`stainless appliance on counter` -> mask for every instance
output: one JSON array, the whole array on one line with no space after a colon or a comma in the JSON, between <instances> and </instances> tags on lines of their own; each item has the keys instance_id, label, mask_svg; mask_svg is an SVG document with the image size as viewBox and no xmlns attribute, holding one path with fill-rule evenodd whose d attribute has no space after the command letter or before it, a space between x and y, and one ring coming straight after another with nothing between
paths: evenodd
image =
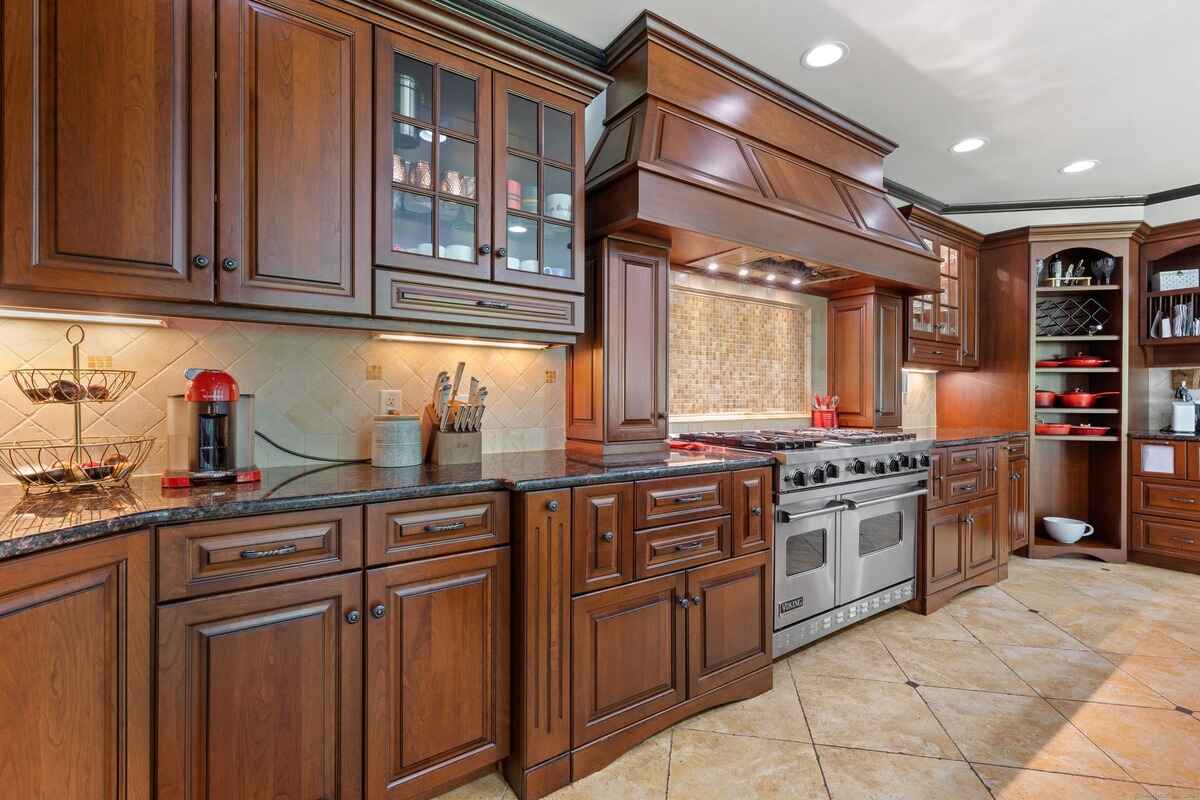
<instances>
[{"instance_id":1,"label":"stainless appliance on counter","mask_svg":"<svg viewBox=\"0 0 1200 800\"><path fill-rule=\"evenodd\" d=\"M778 463L775 472L776 525L774 551L774 652L777 657L872 615L911 600L915 592L919 500L927 491L931 444L910 434L854 429L803 429L799 430L684 434L680 438L727 446L773 452Z\"/></svg>"}]
</instances>

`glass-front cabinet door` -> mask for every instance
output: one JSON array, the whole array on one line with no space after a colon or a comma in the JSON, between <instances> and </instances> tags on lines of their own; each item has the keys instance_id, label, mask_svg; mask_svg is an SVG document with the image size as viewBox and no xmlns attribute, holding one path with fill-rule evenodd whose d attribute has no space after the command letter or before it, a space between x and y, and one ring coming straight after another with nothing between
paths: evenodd
<instances>
[{"instance_id":1,"label":"glass-front cabinet door","mask_svg":"<svg viewBox=\"0 0 1200 800\"><path fill-rule=\"evenodd\" d=\"M961 251L957 246L941 242L937 251L940 262L940 292L938 300L938 323L937 337L939 341L959 342L961 337L961 301L962 295L961 286L960 263Z\"/></svg>"},{"instance_id":2,"label":"glass-front cabinet door","mask_svg":"<svg viewBox=\"0 0 1200 800\"><path fill-rule=\"evenodd\" d=\"M553 93L496 73L494 81L496 132L494 147L495 192L495 253L493 279L500 282L583 292L582 256L583 140L583 110Z\"/></svg>"},{"instance_id":3,"label":"glass-front cabinet door","mask_svg":"<svg viewBox=\"0 0 1200 800\"><path fill-rule=\"evenodd\" d=\"M932 340L936 339L937 314L936 303L936 294L925 294L910 297L908 327L910 337L922 338ZM922 235L922 240L927 248L937 254L937 245L935 241L927 236Z\"/></svg>"},{"instance_id":4,"label":"glass-front cabinet door","mask_svg":"<svg viewBox=\"0 0 1200 800\"><path fill-rule=\"evenodd\" d=\"M376 264L481 279L490 278L492 259L490 203L492 192L487 161L491 146L491 72L467 60L388 31L376 29L377 126L376 131Z\"/></svg>"}]
</instances>

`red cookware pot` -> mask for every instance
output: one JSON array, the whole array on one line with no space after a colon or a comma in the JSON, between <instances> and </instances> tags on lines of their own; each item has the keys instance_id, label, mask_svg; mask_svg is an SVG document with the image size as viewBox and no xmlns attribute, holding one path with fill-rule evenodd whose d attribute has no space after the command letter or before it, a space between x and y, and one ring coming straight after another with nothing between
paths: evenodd
<instances>
[{"instance_id":1,"label":"red cookware pot","mask_svg":"<svg viewBox=\"0 0 1200 800\"><path fill-rule=\"evenodd\" d=\"M1082 436L1101 436L1105 434L1110 430L1110 426L1099 426L1087 424L1083 425L1070 426L1070 434Z\"/></svg>"},{"instance_id":2,"label":"red cookware pot","mask_svg":"<svg viewBox=\"0 0 1200 800\"><path fill-rule=\"evenodd\" d=\"M1114 396L1120 393L1116 391L1111 391L1092 393L1086 392L1079 387L1071 391L1059 394L1058 397L1063 407L1078 408L1090 408L1094 406L1098 398L1106 396Z\"/></svg>"},{"instance_id":3,"label":"red cookware pot","mask_svg":"<svg viewBox=\"0 0 1200 800\"><path fill-rule=\"evenodd\" d=\"M1081 354L1061 360L1061 365L1065 367L1076 368L1085 368L1098 367L1110 363L1109 359Z\"/></svg>"},{"instance_id":4,"label":"red cookware pot","mask_svg":"<svg viewBox=\"0 0 1200 800\"><path fill-rule=\"evenodd\" d=\"M1053 368L1062 366L1063 363L1061 359L1054 358L1056 359L1050 359L1040 360L1036 362L1036 367L1041 368Z\"/></svg>"},{"instance_id":5,"label":"red cookware pot","mask_svg":"<svg viewBox=\"0 0 1200 800\"><path fill-rule=\"evenodd\" d=\"M1045 408L1054 407L1058 395L1052 391L1039 388L1035 388L1035 407Z\"/></svg>"},{"instance_id":6,"label":"red cookware pot","mask_svg":"<svg viewBox=\"0 0 1200 800\"><path fill-rule=\"evenodd\" d=\"M1037 423L1035 427L1035 434L1040 435L1067 435L1072 431L1072 426L1068 423Z\"/></svg>"}]
</instances>

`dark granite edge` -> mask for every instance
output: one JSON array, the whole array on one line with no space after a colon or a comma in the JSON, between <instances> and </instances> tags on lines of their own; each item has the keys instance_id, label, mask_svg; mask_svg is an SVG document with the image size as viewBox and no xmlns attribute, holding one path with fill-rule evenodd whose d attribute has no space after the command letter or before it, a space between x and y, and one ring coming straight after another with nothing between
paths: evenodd
<instances>
[{"instance_id":1,"label":"dark granite edge","mask_svg":"<svg viewBox=\"0 0 1200 800\"><path fill-rule=\"evenodd\" d=\"M935 437L934 442L936 446L953 446L973 444L981 444L1005 441L1015 436L1028 436L1028 431L1010 431L1012 432L994 434L971 436L955 438L941 438Z\"/></svg>"},{"instance_id":2,"label":"dark granite edge","mask_svg":"<svg viewBox=\"0 0 1200 800\"><path fill-rule=\"evenodd\" d=\"M1200 441L1200 435L1196 434L1180 433L1168 431L1131 431L1127 433L1127 437L1131 439L1153 439L1173 441Z\"/></svg>"},{"instance_id":3,"label":"dark granite edge","mask_svg":"<svg viewBox=\"0 0 1200 800\"><path fill-rule=\"evenodd\" d=\"M772 455L740 451L737 457L720 462L651 466L631 464L626 467L605 465L606 472L587 475L538 478L519 480L504 480L504 487L512 491L534 491L609 483L718 472L774 465L776 461Z\"/></svg>"}]
</instances>

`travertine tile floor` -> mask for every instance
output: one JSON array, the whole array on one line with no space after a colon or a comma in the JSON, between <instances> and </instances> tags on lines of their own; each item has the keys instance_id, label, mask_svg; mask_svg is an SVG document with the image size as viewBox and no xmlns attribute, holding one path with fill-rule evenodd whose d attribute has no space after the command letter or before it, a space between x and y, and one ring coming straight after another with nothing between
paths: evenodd
<instances>
[{"instance_id":1,"label":"travertine tile floor","mask_svg":"<svg viewBox=\"0 0 1200 800\"><path fill-rule=\"evenodd\" d=\"M901 800L997 798L1001 800L1200 800L1200 712L1200 635L1200 577L1131 564L1113 565L1081 560L1033 561L1017 558L1010 563L1010 578L998 586L972 590L929 618L901 610L888 613L776 662L774 690L764 696L713 710L651 738L605 769L553 795L554 800L740 800L767 799ZM456 800L513 800L500 777L490 776L444 796Z\"/></svg>"}]
</instances>

